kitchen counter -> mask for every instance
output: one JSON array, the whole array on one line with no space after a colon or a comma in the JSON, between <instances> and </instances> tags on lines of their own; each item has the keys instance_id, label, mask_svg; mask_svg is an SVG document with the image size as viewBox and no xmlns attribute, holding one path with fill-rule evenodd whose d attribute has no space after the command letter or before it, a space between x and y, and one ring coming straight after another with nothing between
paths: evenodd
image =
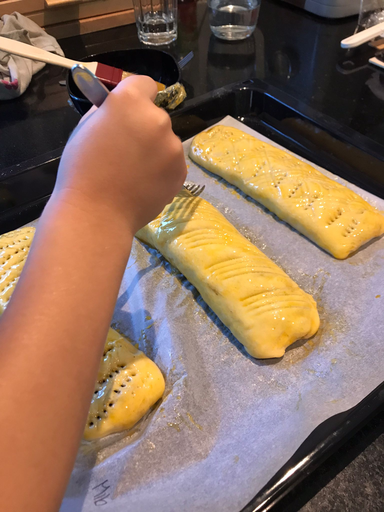
<instances>
[{"instance_id":1,"label":"kitchen counter","mask_svg":"<svg viewBox=\"0 0 384 512\"><path fill-rule=\"evenodd\" d=\"M384 508L384 494L383 490L384 468L384 411L382 411L366 425L292 491L285 496L271 511L275 512L382 512Z\"/></svg>"},{"instance_id":2,"label":"kitchen counter","mask_svg":"<svg viewBox=\"0 0 384 512\"><path fill-rule=\"evenodd\" d=\"M266 82L347 128L351 128L376 142L384 144L384 72L367 64L368 58L375 53L369 46L348 52L340 48L340 40L352 34L358 21L356 17L335 21L322 19L276 0L262 0L258 25L254 35L245 41L229 43L218 40L210 33L205 3L187 2L180 4L179 39L166 49L179 60L193 49L195 57L183 70L182 75L189 99L228 84L253 78ZM301 510L308 512L323 511L384 511L384 493L382 486L384 475L384 410L336 453L277 505L274 510L287 512ZM54 154L58 155L79 119L77 112L69 105L66 88L59 85L59 81L65 80L66 72L59 68L47 66L36 75L26 93L12 102L0 102L0 174L8 175L33 161L44 161ZM131 25L88 35L64 39L60 43L67 57L77 59L105 51L139 47L135 26Z\"/></svg>"},{"instance_id":3,"label":"kitchen counter","mask_svg":"<svg viewBox=\"0 0 384 512\"><path fill-rule=\"evenodd\" d=\"M165 49L179 59L193 49L195 57L185 68L182 75L189 99L225 85L255 77L280 89L340 123L382 143L384 139L384 72L367 64L368 59L375 51L367 46L347 54L340 47L340 40L353 33L356 25L356 17L338 21L325 20L279 1L263 0L257 28L253 36L243 41L232 43L220 41L210 33L205 2L187 2L180 4L179 40ZM35 76L29 88L23 96L11 102L0 102L1 155L0 171L58 148L62 148L80 116L69 106L66 88L59 85L59 80L65 80L66 70L51 66L47 66ZM135 24L83 36L64 39L60 41L66 56L75 59L106 51L139 47Z\"/></svg>"}]
</instances>

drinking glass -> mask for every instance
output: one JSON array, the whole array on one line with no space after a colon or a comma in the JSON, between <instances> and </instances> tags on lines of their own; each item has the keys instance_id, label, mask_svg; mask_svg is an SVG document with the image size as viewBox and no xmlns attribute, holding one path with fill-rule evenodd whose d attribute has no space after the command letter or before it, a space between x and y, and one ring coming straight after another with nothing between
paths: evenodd
<instances>
[{"instance_id":1,"label":"drinking glass","mask_svg":"<svg viewBox=\"0 0 384 512\"><path fill-rule=\"evenodd\" d=\"M258 17L260 6L260 0L208 0L209 19L211 31L217 37L226 40L241 40L247 38L254 32Z\"/></svg>"},{"instance_id":2,"label":"drinking glass","mask_svg":"<svg viewBox=\"0 0 384 512\"><path fill-rule=\"evenodd\" d=\"M145 44L156 46L168 44L176 40L177 36L177 0L133 0L134 6L135 16L139 40Z\"/></svg>"},{"instance_id":3,"label":"drinking glass","mask_svg":"<svg viewBox=\"0 0 384 512\"><path fill-rule=\"evenodd\" d=\"M360 11L358 25L361 28L366 29L371 27L379 23L384 22L384 0L361 0L360 5Z\"/></svg>"}]
</instances>

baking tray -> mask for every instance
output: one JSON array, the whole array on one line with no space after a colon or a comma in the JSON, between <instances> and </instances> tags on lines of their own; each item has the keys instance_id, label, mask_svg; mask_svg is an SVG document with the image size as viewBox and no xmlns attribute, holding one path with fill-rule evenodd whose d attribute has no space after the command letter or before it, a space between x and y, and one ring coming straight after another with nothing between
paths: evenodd
<instances>
[{"instance_id":1,"label":"baking tray","mask_svg":"<svg viewBox=\"0 0 384 512\"><path fill-rule=\"evenodd\" d=\"M384 152L382 146L357 133L338 126L331 120L318 115L290 97L256 82L249 82L223 88L198 99L190 101L179 111L172 116L174 129L179 136L186 139L218 121L226 115L230 115L290 150L380 197L384 197ZM332 417L317 427L291 458L243 510L248 512L270 510L281 498L304 478L377 412L384 405L384 382L353 409ZM0 181L1 192L0 213L0 230L4 231L15 228L36 218L41 211L53 187L61 150L43 156L38 160L2 174Z\"/></svg>"},{"instance_id":2,"label":"baking tray","mask_svg":"<svg viewBox=\"0 0 384 512\"><path fill-rule=\"evenodd\" d=\"M302 103L289 96L256 81L251 81L226 87L204 96L193 102L173 117L173 125L176 132L185 139L190 137L219 121L226 115L230 115L284 147L377 196L384 198L384 147L365 136L340 125L333 120L317 113ZM341 446L384 407L384 382L352 409L330 418L318 426L299 448L291 458L244 508L241 512L260 512L272 510L279 501Z\"/></svg>"},{"instance_id":3,"label":"baking tray","mask_svg":"<svg viewBox=\"0 0 384 512\"><path fill-rule=\"evenodd\" d=\"M382 145L351 129L340 125L331 119L319 114L302 103L274 88L256 80L224 87L200 97L185 102L172 116L173 130L184 141L228 115L235 118L293 152L342 177L379 197L384 198L384 140ZM28 161L2 171L0 175L0 232L5 232L27 223L38 217L42 211L52 192L63 147L61 147Z\"/></svg>"}]
</instances>

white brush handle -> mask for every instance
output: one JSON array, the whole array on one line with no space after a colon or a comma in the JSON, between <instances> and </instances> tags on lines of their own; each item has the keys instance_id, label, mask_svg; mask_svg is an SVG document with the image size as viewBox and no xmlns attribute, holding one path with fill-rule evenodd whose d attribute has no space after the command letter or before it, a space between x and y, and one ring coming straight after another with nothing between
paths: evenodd
<instances>
[{"instance_id":1,"label":"white brush handle","mask_svg":"<svg viewBox=\"0 0 384 512\"><path fill-rule=\"evenodd\" d=\"M384 33L384 22L383 22L362 31L341 41L341 48L351 48L359 46L365 43L370 41L376 37Z\"/></svg>"},{"instance_id":2,"label":"white brush handle","mask_svg":"<svg viewBox=\"0 0 384 512\"><path fill-rule=\"evenodd\" d=\"M70 69L78 62L58 55L31 45L20 42L15 40L0 36L0 50L23 57L37 61L59 66ZM92 62L90 63L81 63L94 73L96 72L97 62Z\"/></svg>"},{"instance_id":3,"label":"white brush handle","mask_svg":"<svg viewBox=\"0 0 384 512\"><path fill-rule=\"evenodd\" d=\"M373 64L381 68L384 68L384 62L375 57L369 59L369 63Z\"/></svg>"}]
</instances>

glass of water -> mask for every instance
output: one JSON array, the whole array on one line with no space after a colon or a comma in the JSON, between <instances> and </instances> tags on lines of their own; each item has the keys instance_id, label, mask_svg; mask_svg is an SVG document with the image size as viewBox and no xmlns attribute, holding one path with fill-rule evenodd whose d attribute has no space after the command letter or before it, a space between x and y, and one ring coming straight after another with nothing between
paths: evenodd
<instances>
[{"instance_id":1,"label":"glass of water","mask_svg":"<svg viewBox=\"0 0 384 512\"><path fill-rule=\"evenodd\" d=\"M359 21L358 24L360 28L366 29L371 27L379 23L384 22L384 0L361 0L360 7Z\"/></svg>"},{"instance_id":2,"label":"glass of water","mask_svg":"<svg viewBox=\"0 0 384 512\"><path fill-rule=\"evenodd\" d=\"M177 0L133 0L134 6L135 16L139 40L145 44L157 46L168 44L176 40L177 36Z\"/></svg>"},{"instance_id":3,"label":"glass of water","mask_svg":"<svg viewBox=\"0 0 384 512\"><path fill-rule=\"evenodd\" d=\"M260 0L208 0L208 6L211 32L218 38L226 40L241 40L247 38L254 32L258 17L260 6Z\"/></svg>"}]
</instances>

